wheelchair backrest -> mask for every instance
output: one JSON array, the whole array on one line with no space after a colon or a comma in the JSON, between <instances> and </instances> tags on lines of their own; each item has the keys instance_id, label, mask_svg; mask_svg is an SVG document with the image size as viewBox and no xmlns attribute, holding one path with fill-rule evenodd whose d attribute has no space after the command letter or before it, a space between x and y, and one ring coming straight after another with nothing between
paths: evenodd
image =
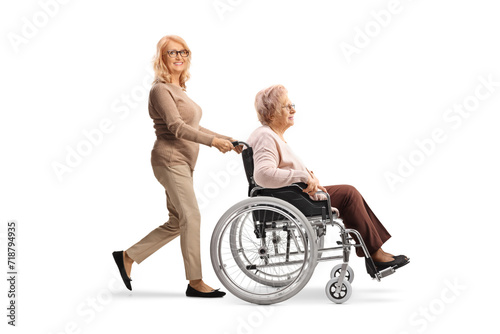
<instances>
[{"instance_id":1,"label":"wheelchair backrest","mask_svg":"<svg viewBox=\"0 0 500 334\"><path fill-rule=\"evenodd\" d=\"M250 148L247 144L246 146L248 147L241 152L245 171L246 175L249 185L248 195L249 197L252 190L257 184L256 185L253 175L254 171L253 150L251 146Z\"/></svg>"}]
</instances>

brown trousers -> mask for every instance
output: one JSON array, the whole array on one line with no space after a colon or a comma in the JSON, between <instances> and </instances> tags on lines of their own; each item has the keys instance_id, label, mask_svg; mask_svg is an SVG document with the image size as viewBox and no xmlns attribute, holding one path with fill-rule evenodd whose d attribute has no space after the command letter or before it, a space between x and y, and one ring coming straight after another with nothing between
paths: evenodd
<instances>
[{"instance_id":1,"label":"brown trousers","mask_svg":"<svg viewBox=\"0 0 500 334\"><path fill-rule=\"evenodd\" d=\"M345 227L357 230L362 237L367 247L368 251L372 254L382 246L391 236L369 207L360 193L353 186L347 185L335 185L333 186L325 186L330 197L331 205L339 210L341 219L343 219ZM363 257L364 253L360 247L356 247L356 252L358 256ZM358 242L356 237L353 238Z\"/></svg>"},{"instance_id":2,"label":"brown trousers","mask_svg":"<svg viewBox=\"0 0 500 334\"><path fill-rule=\"evenodd\" d=\"M200 224L201 218L193 186L193 173L188 165L178 165L174 166L152 166L155 176L165 189L167 200L167 208L169 212L169 220L165 223L152 231L141 240L125 251L136 263L140 263L170 241L180 235L180 242L184 263L186 279L191 280L201 279L202 275L200 251Z\"/></svg>"}]
</instances>

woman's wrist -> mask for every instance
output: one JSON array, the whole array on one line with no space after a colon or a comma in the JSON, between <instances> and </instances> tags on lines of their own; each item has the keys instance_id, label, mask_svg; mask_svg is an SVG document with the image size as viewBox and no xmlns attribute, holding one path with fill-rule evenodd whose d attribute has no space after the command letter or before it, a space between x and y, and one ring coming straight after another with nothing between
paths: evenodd
<instances>
[{"instance_id":1,"label":"woman's wrist","mask_svg":"<svg viewBox=\"0 0 500 334\"><path fill-rule=\"evenodd\" d=\"M219 139L215 136L214 136L212 140L211 145L212 147L217 145L217 143Z\"/></svg>"}]
</instances>

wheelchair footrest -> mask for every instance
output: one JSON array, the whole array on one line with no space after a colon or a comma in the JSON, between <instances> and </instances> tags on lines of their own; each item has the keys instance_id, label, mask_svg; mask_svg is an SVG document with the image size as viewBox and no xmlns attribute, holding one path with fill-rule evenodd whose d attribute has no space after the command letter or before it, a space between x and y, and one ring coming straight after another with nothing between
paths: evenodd
<instances>
[{"instance_id":1,"label":"wheelchair footrest","mask_svg":"<svg viewBox=\"0 0 500 334\"><path fill-rule=\"evenodd\" d=\"M379 271L380 277L383 278L393 274L394 272L395 274L395 269L392 267L388 267L390 268L387 268L383 270Z\"/></svg>"},{"instance_id":2,"label":"wheelchair footrest","mask_svg":"<svg viewBox=\"0 0 500 334\"><path fill-rule=\"evenodd\" d=\"M393 267L389 267L381 270L378 270L375 266L373 260L370 258L365 258L365 262L367 271L370 276L374 279L376 279L379 281L383 278L393 274L397 268Z\"/></svg>"}]
</instances>

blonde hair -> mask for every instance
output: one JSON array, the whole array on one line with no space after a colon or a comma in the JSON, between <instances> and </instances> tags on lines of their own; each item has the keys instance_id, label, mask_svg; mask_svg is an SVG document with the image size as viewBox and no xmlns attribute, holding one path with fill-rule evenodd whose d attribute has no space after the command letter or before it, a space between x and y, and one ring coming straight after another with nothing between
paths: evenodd
<instances>
[{"instance_id":1,"label":"blonde hair","mask_svg":"<svg viewBox=\"0 0 500 334\"><path fill-rule=\"evenodd\" d=\"M269 125L275 115L281 115L282 99L288 92L286 88L282 85L277 84L264 89L258 92L255 98L255 109L256 109L258 118L262 125Z\"/></svg>"},{"instance_id":2,"label":"blonde hair","mask_svg":"<svg viewBox=\"0 0 500 334\"><path fill-rule=\"evenodd\" d=\"M157 50L152 62L155 75L155 79L153 82L153 84L157 82L163 82L172 83L172 76L163 58L164 54L166 53L166 49L169 42L172 41L179 43L183 46L183 48L189 51L189 56L185 58L184 57L186 65L185 70L181 74L179 80L179 84L185 91L186 87L185 82L190 79L190 75L189 71L191 60L191 53L188 47L186 42L181 37L174 35L168 35L161 38L157 45Z\"/></svg>"}]
</instances>

